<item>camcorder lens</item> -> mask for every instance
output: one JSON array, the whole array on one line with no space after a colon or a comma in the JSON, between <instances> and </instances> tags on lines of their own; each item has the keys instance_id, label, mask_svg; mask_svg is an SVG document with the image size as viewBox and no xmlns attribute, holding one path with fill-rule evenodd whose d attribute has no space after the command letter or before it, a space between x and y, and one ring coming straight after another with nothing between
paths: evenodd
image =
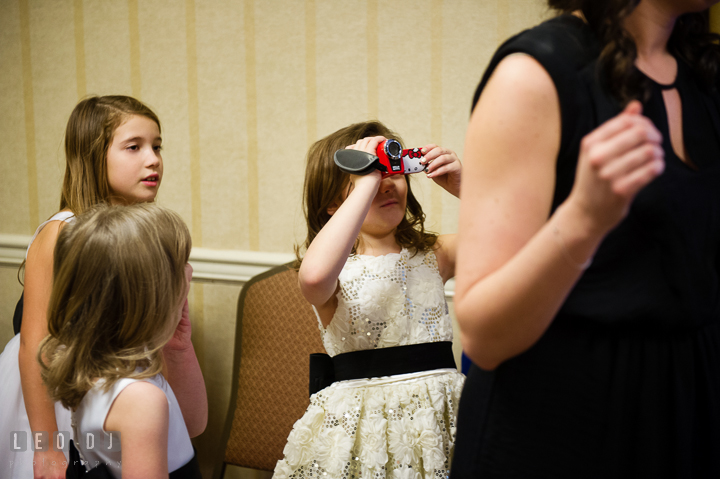
<instances>
[{"instance_id":1,"label":"camcorder lens","mask_svg":"<svg viewBox=\"0 0 720 479\"><path fill-rule=\"evenodd\" d=\"M389 157L395 159L401 158L402 148L400 144L397 140L388 140L386 144L386 152Z\"/></svg>"}]
</instances>

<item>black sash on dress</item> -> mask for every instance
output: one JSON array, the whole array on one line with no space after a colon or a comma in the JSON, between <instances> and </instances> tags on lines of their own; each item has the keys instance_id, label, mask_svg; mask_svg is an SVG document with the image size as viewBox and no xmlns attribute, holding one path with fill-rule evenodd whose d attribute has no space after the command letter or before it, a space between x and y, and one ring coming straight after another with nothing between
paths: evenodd
<instances>
[{"instance_id":1,"label":"black sash on dress","mask_svg":"<svg viewBox=\"0 0 720 479\"><path fill-rule=\"evenodd\" d=\"M20 332L23 312L24 300L24 292L23 292L18 302L17 302L13 317L13 326L14 336Z\"/></svg>"},{"instance_id":2,"label":"black sash on dress","mask_svg":"<svg viewBox=\"0 0 720 479\"><path fill-rule=\"evenodd\" d=\"M69 463L66 472L66 479L114 479L107 465L103 463L93 468L88 471L83 463L84 462L81 458L73 440L71 438L69 449Z\"/></svg>"},{"instance_id":3,"label":"black sash on dress","mask_svg":"<svg viewBox=\"0 0 720 479\"><path fill-rule=\"evenodd\" d=\"M452 341L443 341L385 348L355 351L339 354L333 357L322 353L310 354L310 375L309 390L310 396L337 381L372 378L447 368L457 369L452 350Z\"/></svg>"},{"instance_id":4,"label":"black sash on dress","mask_svg":"<svg viewBox=\"0 0 720 479\"><path fill-rule=\"evenodd\" d=\"M93 468L88 471L80 457L79 453L72 440L70 440L69 464L66 470L66 479L114 479L107 465L103 463ZM202 479L196 453L193 447L194 454L191 460L181 467L169 473L169 479Z\"/></svg>"}]
</instances>

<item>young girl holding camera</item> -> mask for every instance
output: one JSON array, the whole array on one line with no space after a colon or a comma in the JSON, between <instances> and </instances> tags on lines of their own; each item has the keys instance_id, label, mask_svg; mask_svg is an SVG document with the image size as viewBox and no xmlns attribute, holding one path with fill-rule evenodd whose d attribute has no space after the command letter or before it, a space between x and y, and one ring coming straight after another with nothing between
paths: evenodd
<instances>
[{"instance_id":1,"label":"young girl holding camera","mask_svg":"<svg viewBox=\"0 0 720 479\"><path fill-rule=\"evenodd\" d=\"M28 447L33 431L46 432L50 439L55 431L70 432L70 413L58 403L51 401L42 382L37 357L38 346L47 333L47 311L52 285L53 251L58 234L65 224L98 203L128 204L154 201L162 179L163 169L161 150L160 122L156 114L140 101L128 96L103 96L84 99L74 109L68 121L65 137L66 168L60 203L60 211L39 227L29 245L25 264L22 309L14 325L17 334L6 346L0 357L0 405L0 437L10 440L13 434L26 433L25 450L6 447L0 448L0 477L26 479L30 477L56 479L65 478L66 456L51 447L35 451ZM187 409L188 428L193 436L203 431L207 416L207 405L202 377L194 352L190 348L181 358L178 354L170 363L180 362L187 371L183 376L174 375L169 379L179 396L198 405Z\"/></svg>"},{"instance_id":2,"label":"young girl holding camera","mask_svg":"<svg viewBox=\"0 0 720 479\"><path fill-rule=\"evenodd\" d=\"M319 321L324 346L332 360L333 383L311 396L309 408L290 433L283 458L276 466L274 478L301 477L411 477L447 476L454 442L456 409L465 377L455 369L451 347L452 329L442 284L455 274L455 235L438 236L425 232L423 223L425 215L411 191L408 177L399 174L383 178L378 170L364 176L346 175L333 163L334 152L347 147L373 154L384 139L399 137L377 121L348 126L315 143L309 151L304 190L304 208L309 229L299 271L299 282L303 295L312 304ZM428 175L453 195L459 196L461 164L454 152L430 144L423 148Z\"/></svg>"},{"instance_id":3,"label":"young girl holding camera","mask_svg":"<svg viewBox=\"0 0 720 479\"><path fill-rule=\"evenodd\" d=\"M52 397L73 412L74 435L81 459L109 474L101 477L150 478L170 477L175 478L200 478L199 469L178 400L161 372L164 367L163 355L188 348L190 336L187 302L192 270L187 263L191 247L190 233L179 215L155 205L140 204L132 206L97 206L60 231L55 249L53 285L48 318L48 335L41 344L38 356L42 367L42 377ZM73 460L67 473L82 473L85 466ZM114 439L120 439L120 450L112 450L109 435L117 432Z\"/></svg>"}]
</instances>

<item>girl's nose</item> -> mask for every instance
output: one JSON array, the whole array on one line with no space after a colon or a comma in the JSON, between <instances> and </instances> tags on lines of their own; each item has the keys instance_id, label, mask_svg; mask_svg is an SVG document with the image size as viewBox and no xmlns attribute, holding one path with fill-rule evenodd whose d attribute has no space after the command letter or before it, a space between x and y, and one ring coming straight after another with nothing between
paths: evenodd
<instances>
[{"instance_id":1,"label":"girl's nose","mask_svg":"<svg viewBox=\"0 0 720 479\"><path fill-rule=\"evenodd\" d=\"M391 191L395 188L395 186L394 182L391 177L387 177L382 180L380 187L380 191L384 193Z\"/></svg>"},{"instance_id":2,"label":"girl's nose","mask_svg":"<svg viewBox=\"0 0 720 479\"><path fill-rule=\"evenodd\" d=\"M150 150L146 155L146 162L148 166L153 167L159 165L161 162L160 153L152 149L150 149Z\"/></svg>"}]
</instances>

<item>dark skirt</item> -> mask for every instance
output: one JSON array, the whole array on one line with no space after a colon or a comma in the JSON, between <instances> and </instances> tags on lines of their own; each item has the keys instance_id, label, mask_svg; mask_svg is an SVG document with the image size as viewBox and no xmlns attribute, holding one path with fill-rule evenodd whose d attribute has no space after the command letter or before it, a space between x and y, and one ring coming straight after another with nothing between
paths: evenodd
<instances>
[{"instance_id":1,"label":"dark skirt","mask_svg":"<svg viewBox=\"0 0 720 479\"><path fill-rule=\"evenodd\" d=\"M716 323L688 332L665 333L653 335L553 325L535 346L526 352L501 364L494 372L486 372L472 365L462 393L454 458L451 470L451 479L484 478L720 478L720 326Z\"/></svg>"}]
</instances>

